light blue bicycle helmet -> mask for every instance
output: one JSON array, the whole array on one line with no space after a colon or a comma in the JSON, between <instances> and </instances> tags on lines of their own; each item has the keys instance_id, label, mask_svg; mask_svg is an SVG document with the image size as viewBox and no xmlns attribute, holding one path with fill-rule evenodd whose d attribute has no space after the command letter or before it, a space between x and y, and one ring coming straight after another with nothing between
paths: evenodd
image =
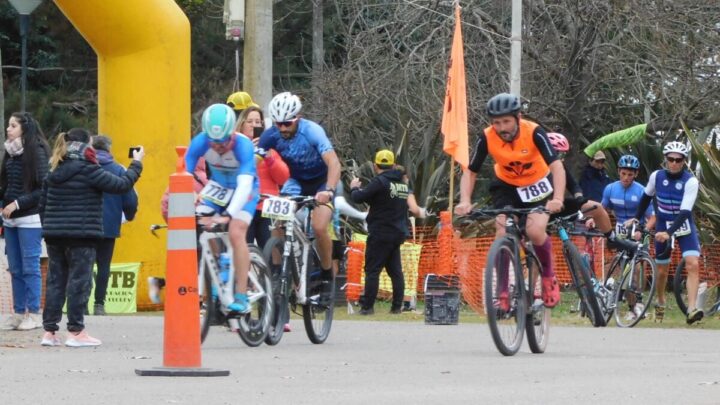
<instances>
[{"instance_id":1,"label":"light blue bicycle helmet","mask_svg":"<svg viewBox=\"0 0 720 405\"><path fill-rule=\"evenodd\" d=\"M638 158L632 155L624 155L620 157L617 165L618 169L626 169L639 170L640 166L640 162L639 162Z\"/></svg>"},{"instance_id":2,"label":"light blue bicycle helmet","mask_svg":"<svg viewBox=\"0 0 720 405\"><path fill-rule=\"evenodd\" d=\"M225 104L213 104L206 109L202 116L202 128L212 142L219 143L227 141L234 131L236 120L235 114L232 108Z\"/></svg>"}]
</instances>

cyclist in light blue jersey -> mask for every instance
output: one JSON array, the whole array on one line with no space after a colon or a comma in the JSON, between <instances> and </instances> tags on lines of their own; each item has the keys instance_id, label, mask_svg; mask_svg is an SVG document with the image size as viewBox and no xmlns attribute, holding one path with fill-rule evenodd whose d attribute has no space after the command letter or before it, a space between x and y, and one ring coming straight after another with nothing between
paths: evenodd
<instances>
[{"instance_id":1,"label":"cyclist in light blue jersey","mask_svg":"<svg viewBox=\"0 0 720 405\"><path fill-rule=\"evenodd\" d=\"M258 147L266 150L275 148L290 169L290 179L286 182L281 191L282 195L314 195L319 205L312 213L312 225L322 269L320 278L322 282L321 299L329 296L329 288L332 277L332 241L327 229L333 217L332 202L341 173L341 166L336 153L323 128L316 123L300 116L302 105L298 97L288 92L284 92L274 96L269 105L269 114L274 124L261 135Z\"/></svg>"},{"instance_id":2,"label":"cyclist in light blue jersey","mask_svg":"<svg viewBox=\"0 0 720 405\"><path fill-rule=\"evenodd\" d=\"M186 171L193 173L200 157L204 157L210 169L209 181L199 195L200 201L196 209L199 214L221 214L226 212L231 218L229 225L229 236L233 249L233 261L236 281L233 302L228 308L233 312L246 313L251 310L247 295L247 282L250 263L248 247L246 241L246 234L255 212L259 197L259 182L256 174L254 152L254 146L248 138L234 133L235 121L235 114L231 108L223 104L213 104L204 111L202 118L202 132L194 137L185 155Z\"/></svg>"},{"instance_id":3,"label":"cyclist in light blue jersey","mask_svg":"<svg viewBox=\"0 0 720 405\"><path fill-rule=\"evenodd\" d=\"M639 183L635 181L639 171L640 163L636 156L630 155L624 155L617 161L618 173L620 180L606 186L603 192L602 203L603 207L614 212L616 219L616 224L615 231L617 235L626 236L625 222L634 217L643 194L645 187ZM652 206L648 206L642 221L644 225L647 229L654 229L655 219L654 211ZM632 236L637 240L639 233Z\"/></svg>"},{"instance_id":4,"label":"cyclist in light blue jersey","mask_svg":"<svg viewBox=\"0 0 720 405\"><path fill-rule=\"evenodd\" d=\"M669 246L671 235L675 237L680 247L687 272L688 312L686 321L689 325L700 320L705 315L701 309L696 308L697 295L699 282L699 263L700 247L697 229L692 216L692 210L696 200L699 188L698 179L684 167L689 151L682 142L670 142L662 149L666 162L666 169L657 170L651 174L633 221L638 221L647 206L653 201L657 218L655 240L655 250L659 276L657 284L658 298L656 308L656 317L663 320L665 307L665 289L672 246Z\"/></svg>"}]
</instances>

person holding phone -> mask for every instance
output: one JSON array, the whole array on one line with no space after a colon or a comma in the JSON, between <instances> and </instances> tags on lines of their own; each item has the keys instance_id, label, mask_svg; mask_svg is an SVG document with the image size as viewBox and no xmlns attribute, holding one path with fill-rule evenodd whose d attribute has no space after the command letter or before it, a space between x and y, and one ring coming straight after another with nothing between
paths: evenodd
<instances>
[{"instance_id":1,"label":"person holding phone","mask_svg":"<svg viewBox=\"0 0 720 405\"><path fill-rule=\"evenodd\" d=\"M133 160L126 172L119 176L100 168L95 150L90 145L91 139L90 132L81 128L74 128L58 135L52 155L49 161L51 170L43 184L39 207L42 224L42 233L47 245L49 260L43 319L44 334L40 343L44 346L61 346L62 342L57 334L62 316L63 306L67 300L68 334L64 345L72 347L99 346L101 341L89 335L85 329L84 316L92 286L92 269L95 261L97 242L103 238L103 193L126 193L131 190L141 175L144 152L141 146L134 154Z\"/></svg>"},{"instance_id":2,"label":"person holding phone","mask_svg":"<svg viewBox=\"0 0 720 405\"><path fill-rule=\"evenodd\" d=\"M132 189L122 194L103 194L103 238L97 243L96 252L97 274L95 278L95 286L93 315L106 315L105 308L105 301L110 273L110 269L116 238L120 237L120 229L123 221L132 221L137 211L138 205L138 197L135 191ZM92 145L96 152L98 161L102 169L117 176L121 176L127 171L124 167L116 162L111 152L112 141L110 137L102 135L97 135L92 138ZM140 147L131 147L129 151L131 158L140 151Z\"/></svg>"},{"instance_id":3,"label":"person holding phone","mask_svg":"<svg viewBox=\"0 0 720 405\"><path fill-rule=\"evenodd\" d=\"M251 139L254 145L256 167L259 180L260 194L278 195L279 189L289 178L289 168L276 151L272 150L265 151L257 146L260 136L264 130L264 113L258 106L251 106L243 111L236 127L236 131ZM256 243L262 249L271 235L270 230L271 220L262 216L263 197L259 201L253 218L247 233L247 243Z\"/></svg>"}]
</instances>

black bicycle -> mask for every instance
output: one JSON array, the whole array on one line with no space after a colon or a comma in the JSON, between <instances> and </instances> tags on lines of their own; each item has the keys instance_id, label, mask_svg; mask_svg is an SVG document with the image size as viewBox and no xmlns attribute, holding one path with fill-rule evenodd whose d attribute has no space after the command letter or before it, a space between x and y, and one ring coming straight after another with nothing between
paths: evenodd
<instances>
[{"instance_id":1,"label":"black bicycle","mask_svg":"<svg viewBox=\"0 0 720 405\"><path fill-rule=\"evenodd\" d=\"M295 313L298 305L302 307L302 315L307 335L312 343L321 344L328 338L332 325L335 296L335 279L330 280L328 285L320 279L320 261L311 236L311 228L310 214L317 204L313 196L281 197L267 196L263 208L263 216L274 219L273 227L283 227L285 232L284 238L273 237L266 243L263 253L272 274L275 311L271 326L265 342L270 345L276 345L283 336L285 324L289 321L289 305ZM299 217L296 213L304 214Z\"/></svg>"},{"instance_id":2,"label":"black bicycle","mask_svg":"<svg viewBox=\"0 0 720 405\"><path fill-rule=\"evenodd\" d=\"M483 209L473 210L469 216L471 219L492 218L502 214L506 216L505 235L493 242L487 257L484 278L484 305L492 337L496 347L503 355L512 356L518 351L522 343L524 330L526 332L530 349L534 353L544 353L548 342L551 311L545 307L541 298L542 286L541 279L542 269L531 242L525 236L523 222L528 214L536 212L545 212L544 208L519 209L511 208Z\"/></svg>"},{"instance_id":3,"label":"black bicycle","mask_svg":"<svg viewBox=\"0 0 720 405\"><path fill-rule=\"evenodd\" d=\"M574 221L582 217L584 213L596 208L594 206L589 209L584 211L580 211L566 216L562 216L555 218L548 223L548 227L554 228L562 242L562 249L572 280L587 316L593 326L598 327L605 326L606 324L598 298L602 293L600 289L601 283L596 280L593 272L570 238L568 229L572 229Z\"/></svg>"}]
</instances>

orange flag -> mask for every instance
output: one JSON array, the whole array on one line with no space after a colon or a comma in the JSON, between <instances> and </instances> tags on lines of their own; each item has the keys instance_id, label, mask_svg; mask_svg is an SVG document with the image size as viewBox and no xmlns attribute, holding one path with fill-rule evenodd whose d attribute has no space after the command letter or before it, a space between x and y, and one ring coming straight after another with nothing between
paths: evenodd
<instances>
[{"instance_id":1,"label":"orange flag","mask_svg":"<svg viewBox=\"0 0 720 405\"><path fill-rule=\"evenodd\" d=\"M446 93L443 112L441 132L444 136L443 151L451 156L466 170L469 163L468 138L467 109L465 73L464 57L460 13L460 6L458 5L455 11L455 27L452 46Z\"/></svg>"}]
</instances>

